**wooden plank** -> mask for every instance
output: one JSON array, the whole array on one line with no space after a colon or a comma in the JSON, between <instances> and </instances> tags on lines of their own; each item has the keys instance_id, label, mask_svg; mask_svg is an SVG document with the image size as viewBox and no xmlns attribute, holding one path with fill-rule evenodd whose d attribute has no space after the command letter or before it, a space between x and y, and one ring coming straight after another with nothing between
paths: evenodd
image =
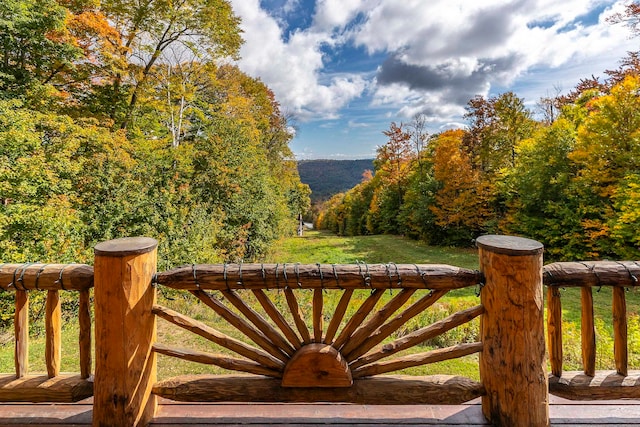
<instances>
[{"instance_id":1,"label":"wooden plank","mask_svg":"<svg viewBox=\"0 0 640 427\"><path fill-rule=\"evenodd\" d=\"M93 382L82 378L77 374L62 374L50 379L47 375L27 375L17 379L14 375L0 374L0 402L76 402L93 395Z\"/></svg>"},{"instance_id":2,"label":"wooden plank","mask_svg":"<svg viewBox=\"0 0 640 427\"><path fill-rule=\"evenodd\" d=\"M590 261L586 262L561 262L549 264L543 267L543 280L545 285L559 287L587 286L591 287L612 286L632 287L639 286L638 279L640 276L640 265L633 261Z\"/></svg>"},{"instance_id":3,"label":"wooden plank","mask_svg":"<svg viewBox=\"0 0 640 427\"><path fill-rule=\"evenodd\" d=\"M314 343L322 343L323 341L322 337L323 331L323 289L314 289L312 304L312 319L314 335Z\"/></svg>"},{"instance_id":4,"label":"wooden plank","mask_svg":"<svg viewBox=\"0 0 640 427\"><path fill-rule=\"evenodd\" d=\"M61 312L61 304L59 291L52 290L47 292L45 307L45 360L47 371L49 378L57 376L60 372L61 354L62 350L61 341L61 323L62 319Z\"/></svg>"},{"instance_id":5,"label":"wooden plank","mask_svg":"<svg viewBox=\"0 0 640 427\"><path fill-rule=\"evenodd\" d=\"M348 361L352 361L354 358L350 357L350 353L354 351L375 331L392 315L407 302L415 292L415 289L403 289L400 293L393 298L383 307L379 310L365 323L358 328L341 350L343 354Z\"/></svg>"},{"instance_id":6,"label":"wooden plank","mask_svg":"<svg viewBox=\"0 0 640 427\"><path fill-rule=\"evenodd\" d=\"M86 379L91 376L92 368L92 353L91 322L90 289L84 289L79 292L79 346L80 374L81 378Z\"/></svg>"},{"instance_id":7,"label":"wooden plank","mask_svg":"<svg viewBox=\"0 0 640 427\"><path fill-rule=\"evenodd\" d=\"M628 369L628 353L627 330L627 313L626 306L625 289L621 287L614 287L612 301L614 340L614 359L617 372L621 375L627 375Z\"/></svg>"},{"instance_id":8,"label":"wooden plank","mask_svg":"<svg viewBox=\"0 0 640 427\"><path fill-rule=\"evenodd\" d=\"M304 289L372 289L406 288L429 289L456 289L473 286L482 281L482 275L477 271L446 265L428 264L397 264L397 275L400 280L395 280L390 283L388 265L384 264L372 264L367 266L369 280L363 281L362 264L332 265L303 264L295 266L296 272L288 271L288 277L296 276L297 287ZM194 275L192 266L186 266L159 273L157 277L158 283L175 289L195 290L262 289L288 287L286 281L282 280L285 267L280 264L242 264L242 274L241 278L239 264L197 264L197 284ZM337 280L327 280L330 276Z\"/></svg>"},{"instance_id":9,"label":"wooden plank","mask_svg":"<svg viewBox=\"0 0 640 427\"><path fill-rule=\"evenodd\" d=\"M29 263L27 264L2 264L0 267L0 289L11 291L16 289L25 290L78 290L93 288L93 280L94 276L93 267L85 264L51 264Z\"/></svg>"},{"instance_id":10,"label":"wooden plank","mask_svg":"<svg viewBox=\"0 0 640 427\"><path fill-rule=\"evenodd\" d=\"M224 369L249 373L257 375L263 375L276 378L282 378L282 373L276 370L270 369L254 362L231 357L220 354L215 354L194 350L167 346L156 342L153 346L153 350L157 353L190 361L204 364L208 364L218 366Z\"/></svg>"},{"instance_id":11,"label":"wooden plank","mask_svg":"<svg viewBox=\"0 0 640 427\"><path fill-rule=\"evenodd\" d=\"M284 370L284 363L278 359L261 350L226 335L216 330L201 322L197 321L168 308L157 305L154 305L152 312L158 316L182 328L205 338L221 346L237 353L257 363L274 370Z\"/></svg>"},{"instance_id":12,"label":"wooden plank","mask_svg":"<svg viewBox=\"0 0 640 427\"><path fill-rule=\"evenodd\" d=\"M342 294L338 304L335 310L328 327L324 338L324 342L328 344L332 343L336 333L341 323L345 313L348 307L349 303L355 289L345 289Z\"/></svg>"},{"instance_id":13,"label":"wooden plank","mask_svg":"<svg viewBox=\"0 0 640 427\"><path fill-rule=\"evenodd\" d=\"M370 353L356 360L350 364L352 369L356 369L414 346L439 335L460 325L468 322L484 312L483 306L477 306L453 314L444 319L406 335L388 344L384 345L376 351Z\"/></svg>"},{"instance_id":14,"label":"wooden plank","mask_svg":"<svg viewBox=\"0 0 640 427\"><path fill-rule=\"evenodd\" d=\"M436 302L449 291L446 290L439 290L435 291L431 291L397 316L387 323L381 326L375 331L356 349L349 354L350 361L355 359L366 353L393 333L395 332L408 321L428 308Z\"/></svg>"},{"instance_id":15,"label":"wooden plank","mask_svg":"<svg viewBox=\"0 0 640 427\"><path fill-rule=\"evenodd\" d=\"M375 306L382 296L385 290L383 289L375 289L367 299L362 304L353 316L349 320L340 333L332 345L337 349L340 350L349 339L353 333L375 307Z\"/></svg>"},{"instance_id":16,"label":"wooden plank","mask_svg":"<svg viewBox=\"0 0 640 427\"><path fill-rule=\"evenodd\" d=\"M309 331L303 319L303 315L299 307L297 300L293 291L291 288L287 287L284 291L286 300L291 314L293 318L295 324L300 334L301 334L303 343L307 344L311 343L311 339Z\"/></svg>"},{"instance_id":17,"label":"wooden plank","mask_svg":"<svg viewBox=\"0 0 640 427\"><path fill-rule=\"evenodd\" d=\"M201 291L191 291L191 293L211 308L220 316L253 341L268 353L285 363L288 361L288 356L284 353L276 346L261 332L254 328L244 319L238 316L212 296L206 292Z\"/></svg>"},{"instance_id":18,"label":"wooden plank","mask_svg":"<svg viewBox=\"0 0 640 427\"><path fill-rule=\"evenodd\" d=\"M376 375L408 368L457 358L482 351L482 343L478 342L476 343L467 343L445 348L436 349L428 352L405 356L397 359L382 362L369 364L354 370L352 373L353 378L359 378Z\"/></svg>"},{"instance_id":19,"label":"wooden plank","mask_svg":"<svg viewBox=\"0 0 640 427\"><path fill-rule=\"evenodd\" d=\"M15 295L14 331L15 335L14 359L15 367L16 377L20 378L28 374L29 345L29 296L27 291L21 290L16 290Z\"/></svg>"},{"instance_id":20,"label":"wooden plank","mask_svg":"<svg viewBox=\"0 0 640 427\"><path fill-rule=\"evenodd\" d=\"M302 347L302 343L300 339L284 317L276 307L268 296L261 289L254 289L253 293L265 311L274 322L280 329L296 350Z\"/></svg>"},{"instance_id":21,"label":"wooden plank","mask_svg":"<svg viewBox=\"0 0 640 427\"><path fill-rule=\"evenodd\" d=\"M547 328L549 351L548 349L552 375L559 376L562 374L563 353L562 340L562 315L561 298L560 289L553 287L547 287Z\"/></svg>"},{"instance_id":22,"label":"wooden plank","mask_svg":"<svg viewBox=\"0 0 640 427\"><path fill-rule=\"evenodd\" d=\"M596 349L596 342L594 318L592 287L581 287L581 337L582 351L583 369L585 374L591 376L595 375ZM552 374L556 376L561 376L561 372L552 370Z\"/></svg>"},{"instance_id":23,"label":"wooden plank","mask_svg":"<svg viewBox=\"0 0 640 427\"><path fill-rule=\"evenodd\" d=\"M354 380L353 387L325 388L292 388L282 387L279 380L255 376L241 375L186 375L155 383L154 392L159 396L179 401L198 402L337 402L365 404L401 405L411 401L414 405L426 404L457 404L468 401L479 396L484 392L481 383L463 377L447 375L441 375L422 377L385 375L379 377Z\"/></svg>"},{"instance_id":24,"label":"wooden plank","mask_svg":"<svg viewBox=\"0 0 640 427\"><path fill-rule=\"evenodd\" d=\"M640 371L630 371L627 376L621 375L615 371L596 371L593 377L578 371L563 372L561 377L551 375L549 378L549 389L551 394L572 400L603 400L626 399L640 399Z\"/></svg>"},{"instance_id":25,"label":"wooden plank","mask_svg":"<svg viewBox=\"0 0 640 427\"><path fill-rule=\"evenodd\" d=\"M234 306L273 343L282 351L291 357L295 352L295 350L291 344L272 326L257 312L238 296L238 294L233 291L222 291L222 293L229 302Z\"/></svg>"}]
</instances>

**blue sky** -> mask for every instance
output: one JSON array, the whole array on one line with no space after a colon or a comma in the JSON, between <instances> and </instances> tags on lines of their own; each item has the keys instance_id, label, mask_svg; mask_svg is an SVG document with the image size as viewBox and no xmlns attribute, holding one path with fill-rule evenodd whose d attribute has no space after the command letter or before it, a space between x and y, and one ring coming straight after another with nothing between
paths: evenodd
<instances>
[{"instance_id":1,"label":"blue sky","mask_svg":"<svg viewBox=\"0 0 640 427\"><path fill-rule=\"evenodd\" d=\"M570 91L583 77L604 76L604 70L616 68L626 52L640 49L640 39L631 39L627 27L607 23L606 16L623 11L626 0L512 0L244 0L231 0L235 12L241 19L245 43L241 50L240 68L263 81L273 90L284 111L295 119L296 135L290 146L298 159L321 158L346 159L374 157L376 148L387 141L382 133L392 122L408 124L417 113L426 115L429 133L465 126L463 118L466 103L475 95L492 96L512 90L533 109L540 98Z\"/></svg>"}]
</instances>

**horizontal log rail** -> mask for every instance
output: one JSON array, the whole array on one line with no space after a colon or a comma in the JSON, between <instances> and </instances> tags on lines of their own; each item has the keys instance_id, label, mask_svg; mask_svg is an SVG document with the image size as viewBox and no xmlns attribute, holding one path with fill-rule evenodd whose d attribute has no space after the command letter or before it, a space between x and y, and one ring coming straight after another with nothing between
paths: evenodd
<instances>
[{"instance_id":1,"label":"horizontal log rail","mask_svg":"<svg viewBox=\"0 0 640 427\"><path fill-rule=\"evenodd\" d=\"M176 289L191 290L225 290L287 288L314 289L410 289L452 290L476 285L483 282L483 276L479 271L444 265L426 264L367 264L361 263L356 265L332 264L204 264L184 266L157 274L154 280L158 284Z\"/></svg>"},{"instance_id":2,"label":"horizontal log rail","mask_svg":"<svg viewBox=\"0 0 640 427\"><path fill-rule=\"evenodd\" d=\"M585 262L561 262L549 264L543 267L543 281L544 285L552 287L595 287L608 286L629 288L639 286L638 278L640 277L640 263L635 261L587 261Z\"/></svg>"},{"instance_id":3,"label":"horizontal log rail","mask_svg":"<svg viewBox=\"0 0 640 427\"><path fill-rule=\"evenodd\" d=\"M15 293L14 333L15 341L14 361L15 367L15 375L4 375L0 383L0 401L33 401L70 402L80 400L92 394L92 382L88 381L91 374L91 321L90 290L93 286L93 268L83 264L41 264L26 263L22 264L0 264L0 289ZM79 291L79 375L60 375L62 349L62 313L60 291ZM46 291L45 310L45 362L47 373L45 377L29 375L29 312L30 292Z\"/></svg>"},{"instance_id":4,"label":"horizontal log rail","mask_svg":"<svg viewBox=\"0 0 640 427\"><path fill-rule=\"evenodd\" d=\"M550 264L543 268L544 283L547 287L547 320L548 348L551 369L550 384L550 392L563 397L578 400L633 398L640 396L640 386L637 373L629 375L628 366L627 312L626 304L625 289L637 286L640 273L640 263L633 261L596 261L592 262L566 262ZM583 372L563 372L562 306L560 287L581 287L581 343ZM595 329L592 288L612 287L612 323L614 335L614 352L615 372L596 371L596 333Z\"/></svg>"}]
</instances>

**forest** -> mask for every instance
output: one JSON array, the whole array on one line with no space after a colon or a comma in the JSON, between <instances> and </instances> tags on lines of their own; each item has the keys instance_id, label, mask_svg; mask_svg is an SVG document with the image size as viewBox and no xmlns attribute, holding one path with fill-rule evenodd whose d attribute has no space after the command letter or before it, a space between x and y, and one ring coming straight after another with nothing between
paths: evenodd
<instances>
[{"instance_id":1,"label":"forest","mask_svg":"<svg viewBox=\"0 0 640 427\"><path fill-rule=\"evenodd\" d=\"M262 82L243 73L233 64L242 43L240 23L226 0L135 1L119 0L3 0L0 4L0 258L5 262L90 262L96 242L126 236L146 235L159 240L160 269L183 263L253 260L263 254L275 240L295 229L294 219L309 206L309 187L300 182L294 157L288 145L293 135L272 91Z\"/></svg>"},{"instance_id":2,"label":"forest","mask_svg":"<svg viewBox=\"0 0 640 427\"><path fill-rule=\"evenodd\" d=\"M418 114L410 123L392 123L384 133L389 140L377 150L374 173L364 177L362 182L347 192L336 195L322 206L315 225L342 235L401 234L436 245L470 246L478 235L490 233L518 235L536 239L545 245L545 258L552 260L637 259L640 255L640 59L637 52L622 58L619 69L606 71L604 81L594 77L584 79L568 94L540 99L535 112L527 106L513 91L487 98L478 95L467 103L466 115L469 125L466 129L447 130L430 136L426 131L426 117ZM640 16L640 8L628 10L628 20Z\"/></svg>"}]
</instances>

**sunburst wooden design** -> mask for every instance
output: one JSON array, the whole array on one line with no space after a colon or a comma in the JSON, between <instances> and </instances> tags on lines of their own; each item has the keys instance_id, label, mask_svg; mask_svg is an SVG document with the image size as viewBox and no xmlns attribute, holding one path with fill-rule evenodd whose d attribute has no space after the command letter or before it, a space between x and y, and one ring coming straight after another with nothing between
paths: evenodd
<instances>
[{"instance_id":1,"label":"sunburst wooden design","mask_svg":"<svg viewBox=\"0 0 640 427\"><path fill-rule=\"evenodd\" d=\"M153 346L157 353L221 367L225 369L278 379L282 388L353 388L354 380L472 354L481 351L482 343L467 343L400 357L392 356L472 320L483 312L483 306L478 306L462 311L389 342L382 344L411 319L430 307L451 289L475 285L480 279L478 272L445 266L394 265L283 265L253 265L191 266L158 275L158 283L187 290L250 340L252 344L233 338L211 327L165 307L155 306L153 312L158 316L233 352L239 357L173 348L160 344ZM334 307L325 307L325 296L330 292L340 292L340 297ZM366 289L364 301L360 292L356 310L349 310L358 289ZM277 293L287 310L278 309L274 296L268 293ZM386 292L395 289L394 295L384 303L380 300Z\"/></svg>"}]
</instances>

